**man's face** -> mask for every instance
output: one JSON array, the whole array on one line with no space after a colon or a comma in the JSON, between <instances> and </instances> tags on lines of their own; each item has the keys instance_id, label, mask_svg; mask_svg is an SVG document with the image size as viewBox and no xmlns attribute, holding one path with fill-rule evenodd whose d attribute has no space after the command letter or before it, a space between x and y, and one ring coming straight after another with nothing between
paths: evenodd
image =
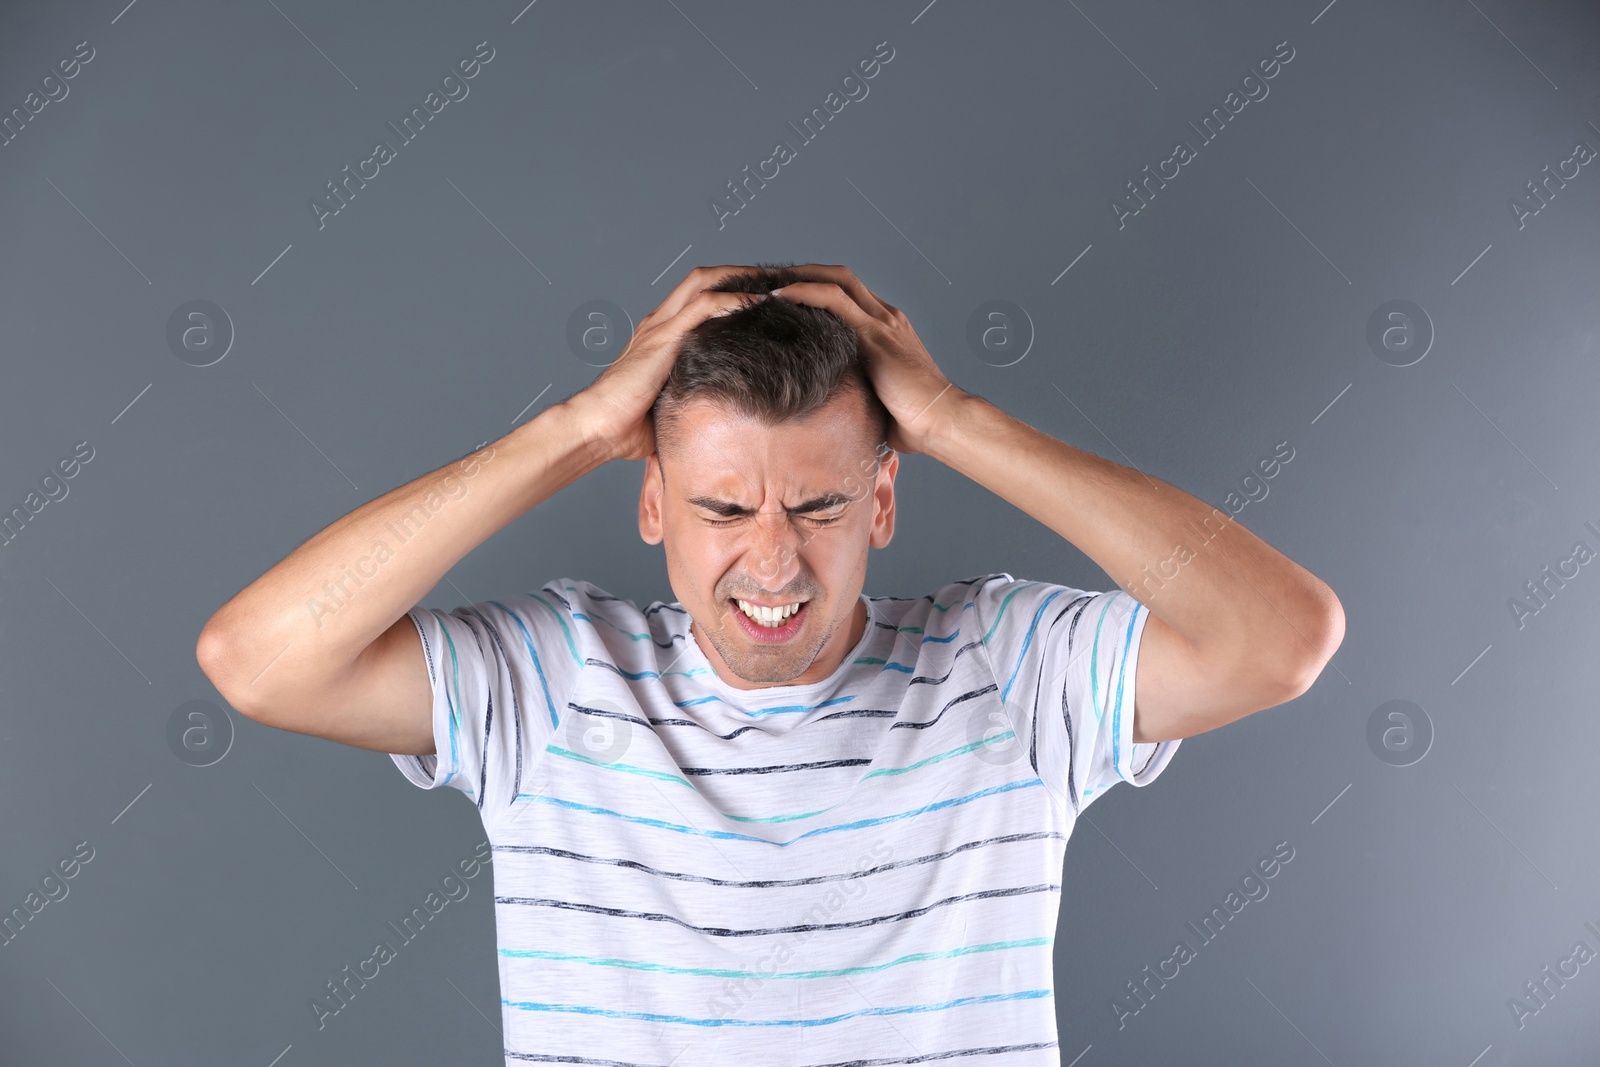
<instances>
[{"instance_id":1,"label":"man's face","mask_svg":"<svg viewBox=\"0 0 1600 1067\"><path fill-rule=\"evenodd\" d=\"M640 534L647 543L664 543L671 586L690 616L702 650L723 679L737 688L813 683L829 676L860 638L866 614L859 610L869 547L885 548L892 536L898 454L886 448L880 460L860 393L847 391L812 415L773 426L731 413L711 400L696 399L684 404L664 461L659 453L648 458L640 500ZM741 608L739 600L762 606L802 605L794 615L775 628L764 627Z\"/></svg>"}]
</instances>

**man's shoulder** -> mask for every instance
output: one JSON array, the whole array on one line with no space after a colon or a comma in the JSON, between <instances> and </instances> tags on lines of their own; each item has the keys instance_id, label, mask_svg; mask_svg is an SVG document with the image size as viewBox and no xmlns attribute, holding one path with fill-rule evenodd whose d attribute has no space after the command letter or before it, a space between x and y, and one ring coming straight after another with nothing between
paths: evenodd
<instances>
[{"instance_id":1,"label":"man's shoulder","mask_svg":"<svg viewBox=\"0 0 1600 1067\"><path fill-rule=\"evenodd\" d=\"M881 617L903 630L910 628L946 640L960 632L962 645L970 639L981 641L986 650L1007 649L1020 642L1027 642L1046 610L1053 605L1059 610L1079 609L1098 598L1103 602L1108 596L1045 580L1015 577L1011 572L989 572L947 583L920 598L874 598Z\"/></svg>"},{"instance_id":2,"label":"man's shoulder","mask_svg":"<svg viewBox=\"0 0 1600 1067\"><path fill-rule=\"evenodd\" d=\"M875 614L883 621L904 629L908 627L919 628L928 635L953 633L965 626L976 625L972 620L977 599L981 591L996 584L1013 580L1009 574L991 572L947 582L920 597L870 596Z\"/></svg>"},{"instance_id":3,"label":"man's shoulder","mask_svg":"<svg viewBox=\"0 0 1600 1067\"><path fill-rule=\"evenodd\" d=\"M631 671L648 668L652 648L659 650L680 647L689 626L689 614L679 603L652 600L642 609L635 600L615 595L590 580L563 577L546 582L538 594L557 608L571 629L575 640L586 656L594 656Z\"/></svg>"},{"instance_id":4,"label":"man's shoulder","mask_svg":"<svg viewBox=\"0 0 1600 1067\"><path fill-rule=\"evenodd\" d=\"M523 594L525 598L554 605L567 615L575 616L596 609L627 613L643 614L633 600L616 596L586 578L556 577L546 582L536 590Z\"/></svg>"},{"instance_id":5,"label":"man's shoulder","mask_svg":"<svg viewBox=\"0 0 1600 1067\"><path fill-rule=\"evenodd\" d=\"M488 600L475 607L510 625L514 632L536 642L556 640L569 646L575 653L590 644L590 635L608 627L634 633L645 628L644 616L632 602L614 596L588 580L558 576L527 592L503 595Z\"/></svg>"},{"instance_id":6,"label":"man's shoulder","mask_svg":"<svg viewBox=\"0 0 1600 1067\"><path fill-rule=\"evenodd\" d=\"M552 624L556 619L566 623L590 606L595 592L601 592L580 579L562 577L552 579L537 588L518 593L507 593L488 599L484 603L508 613L524 623Z\"/></svg>"}]
</instances>

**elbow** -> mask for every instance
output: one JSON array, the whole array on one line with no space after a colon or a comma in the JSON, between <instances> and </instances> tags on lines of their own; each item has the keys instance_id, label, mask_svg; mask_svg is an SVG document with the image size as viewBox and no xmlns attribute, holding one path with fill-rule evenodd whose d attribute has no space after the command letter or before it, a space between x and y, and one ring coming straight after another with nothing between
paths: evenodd
<instances>
[{"instance_id":1,"label":"elbow","mask_svg":"<svg viewBox=\"0 0 1600 1067\"><path fill-rule=\"evenodd\" d=\"M1342 643L1345 632L1345 617L1341 603L1331 589L1324 586L1323 608L1303 630L1304 641L1300 645L1300 655L1288 659L1297 665L1286 681L1286 695L1281 702L1294 699L1308 691L1315 683Z\"/></svg>"},{"instance_id":2,"label":"elbow","mask_svg":"<svg viewBox=\"0 0 1600 1067\"><path fill-rule=\"evenodd\" d=\"M202 672L229 706L240 714L255 721L263 721L258 712L240 697L241 688L238 682L236 640L228 631L217 625L214 617L202 629L197 639L195 651L196 660Z\"/></svg>"},{"instance_id":3,"label":"elbow","mask_svg":"<svg viewBox=\"0 0 1600 1067\"><path fill-rule=\"evenodd\" d=\"M196 660L201 671L221 693L223 680L226 676L226 662L229 654L230 642L223 632L214 624L214 616L212 621L208 621L198 635L195 651Z\"/></svg>"}]
</instances>

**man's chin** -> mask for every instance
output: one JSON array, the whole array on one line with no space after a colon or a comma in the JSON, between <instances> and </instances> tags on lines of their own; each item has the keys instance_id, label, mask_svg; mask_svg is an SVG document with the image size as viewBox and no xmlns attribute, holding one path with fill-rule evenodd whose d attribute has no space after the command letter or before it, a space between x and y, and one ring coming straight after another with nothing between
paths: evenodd
<instances>
[{"instance_id":1,"label":"man's chin","mask_svg":"<svg viewBox=\"0 0 1600 1067\"><path fill-rule=\"evenodd\" d=\"M743 635L736 633L726 637L732 648L717 647L725 666L742 680L757 685L787 685L807 671L815 660L817 649L807 655L797 648L754 644L747 644Z\"/></svg>"},{"instance_id":2,"label":"man's chin","mask_svg":"<svg viewBox=\"0 0 1600 1067\"><path fill-rule=\"evenodd\" d=\"M759 685L785 685L799 677L809 667L810 663L792 665L788 662L779 663L770 658L758 656L750 657L741 655L731 658L724 656L724 661L735 674L744 681ZM792 650L786 650L785 660L792 658Z\"/></svg>"}]
</instances>

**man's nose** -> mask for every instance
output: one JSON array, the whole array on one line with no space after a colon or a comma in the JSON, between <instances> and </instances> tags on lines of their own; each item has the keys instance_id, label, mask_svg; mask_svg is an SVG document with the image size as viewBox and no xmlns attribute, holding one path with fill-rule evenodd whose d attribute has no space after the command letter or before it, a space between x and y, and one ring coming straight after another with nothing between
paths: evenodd
<instances>
[{"instance_id":1,"label":"man's nose","mask_svg":"<svg viewBox=\"0 0 1600 1067\"><path fill-rule=\"evenodd\" d=\"M754 516L753 574L770 590L777 591L788 585L799 571L798 557L799 539L787 515L758 514Z\"/></svg>"}]
</instances>

